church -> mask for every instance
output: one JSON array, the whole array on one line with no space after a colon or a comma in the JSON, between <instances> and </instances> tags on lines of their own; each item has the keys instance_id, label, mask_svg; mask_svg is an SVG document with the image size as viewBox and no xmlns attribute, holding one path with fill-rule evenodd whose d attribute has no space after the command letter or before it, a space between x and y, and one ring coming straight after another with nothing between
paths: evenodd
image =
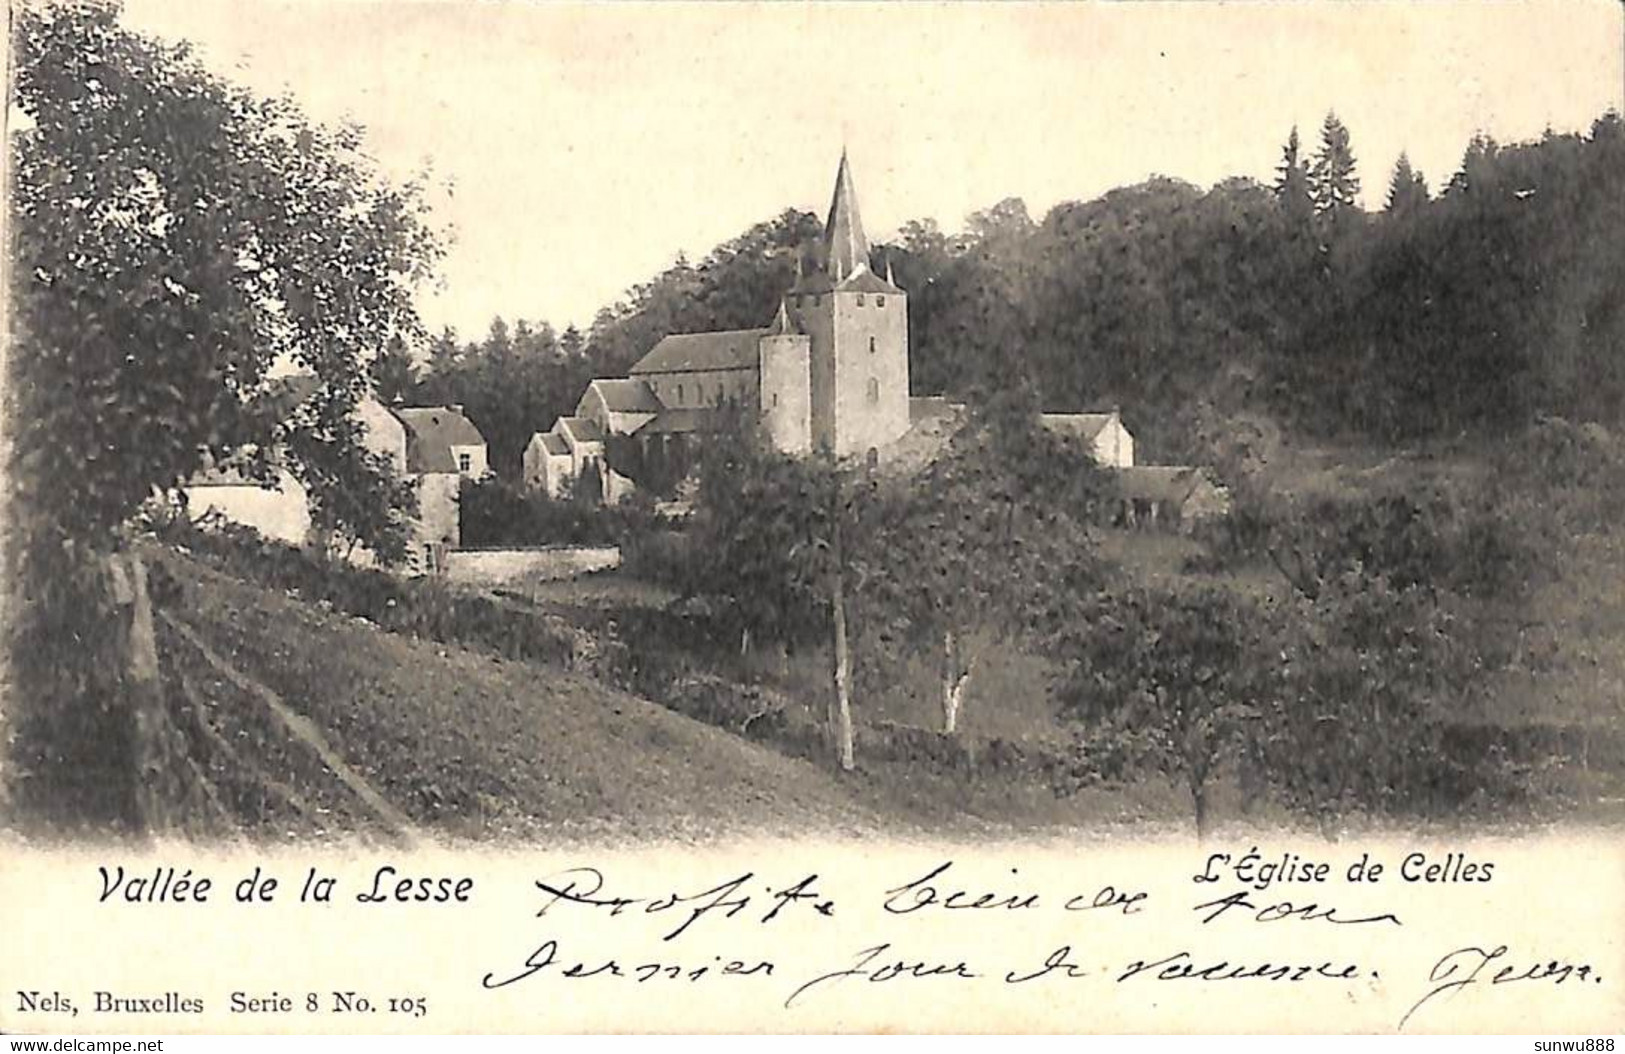
<instances>
[{"instance_id":1,"label":"church","mask_svg":"<svg viewBox=\"0 0 1625 1054\"><path fill-rule=\"evenodd\" d=\"M767 325L754 329L667 335L621 377L592 380L572 415L559 418L548 432L533 435L523 457L526 484L557 496L587 480L603 501L617 502L632 490L632 481L615 468L634 458L641 464L686 464L691 445L723 428L735 411L755 415L769 441L780 451L797 455L824 448L839 457L877 457L910 429L908 313L906 295L892 280L889 265L885 277L873 272L849 162L842 152L818 260L798 266L798 276Z\"/></svg>"}]
</instances>

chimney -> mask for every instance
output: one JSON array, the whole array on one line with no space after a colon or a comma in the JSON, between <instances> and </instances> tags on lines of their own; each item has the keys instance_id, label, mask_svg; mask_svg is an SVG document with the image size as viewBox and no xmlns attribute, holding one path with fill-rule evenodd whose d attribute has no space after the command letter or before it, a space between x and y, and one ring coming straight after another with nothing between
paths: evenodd
<instances>
[{"instance_id":1,"label":"chimney","mask_svg":"<svg viewBox=\"0 0 1625 1054\"><path fill-rule=\"evenodd\" d=\"M461 415L464 411L464 404L458 403L448 404L448 409L452 412Z\"/></svg>"}]
</instances>

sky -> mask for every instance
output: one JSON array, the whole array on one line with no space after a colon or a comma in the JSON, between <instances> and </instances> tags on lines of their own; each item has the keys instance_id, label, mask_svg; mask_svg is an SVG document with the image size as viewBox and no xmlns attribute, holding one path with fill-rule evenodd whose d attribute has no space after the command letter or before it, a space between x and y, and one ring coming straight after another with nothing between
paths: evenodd
<instances>
[{"instance_id":1,"label":"sky","mask_svg":"<svg viewBox=\"0 0 1625 1054\"><path fill-rule=\"evenodd\" d=\"M874 241L921 217L957 231L968 213L1016 195L1037 219L1060 200L1085 200L1157 173L1205 186L1236 174L1268 181L1294 124L1311 146L1328 109L1349 126L1367 207L1379 207L1393 163L1403 149L1437 189L1456 168L1469 137L1481 130L1504 142L1587 128L1607 108L1625 109L1625 6L1617 0L1464 0L1026 4L536 3L503 0L125 0L125 24L155 36L193 41L202 60L221 75L267 94L289 91L317 121L356 120L367 129L369 150L393 179L431 168L434 217L453 237L437 284L419 299L426 322L478 337L496 315L586 327L596 312L685 253L691 259L790 206L825 212L842 148L849 150L865 226Z\"/></svg>"}]
</instances>

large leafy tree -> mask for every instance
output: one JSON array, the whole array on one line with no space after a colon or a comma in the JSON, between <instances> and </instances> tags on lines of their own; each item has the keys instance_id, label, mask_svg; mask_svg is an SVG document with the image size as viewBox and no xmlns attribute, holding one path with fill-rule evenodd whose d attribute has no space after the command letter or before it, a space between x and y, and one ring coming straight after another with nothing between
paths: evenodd
<instances>
[{"instance_id":1,"label":"large leafy tree","mask_svg":"<svg viewBox=\"0 0 1625 1054\"><path fill-rule=\"evenodd\" d=\"M23 712L17 716L18 776L40 792L31 799L102 821L140 822L133 789L154 784L151 759L130 763L142 724L131 711L156 681L140 562L116 555L125 548L123 527L149 495L176 487L208 459L237 459L262 472L271 449L290 447L326 527L359 535L382 532L380 552L401 522L384 462L362 449L352 409L369 387L367 366L391 338L417 339L412 291L437 256L416 185L395 186L381 178L361 153L361 130L313 126L288 99L261 99L211 76L182 45L163 44L123 29L116 5L82 2L21 8L15 21L15 106L25 118L12 137L12 347L7 388L12 429L10 548L13 587L20 593L13 648ZM268 396L267 371L280 359L317 376L318 390L296 415Z\"/></svg>"},{"instance_id":2,"label":"large leafy tree","mask_svg":"<svg viewBox=\"0 0 1625 1054\"><path fill-rule=\"evenodd\" d=\"M866 646L878 649L881 662L906 649L933 657L938 670L943 732L954 735L977 661L974 641L989 638L1001 646L1033 644L1073 597L1099 584L1102 568L1085 524L1108 483L1089 455L1074 444L1035 427L1036 417L994 402L954 436L944 454L913 476L877 480L858 505L851 558Z\"/></svg>"},{"instance_id":3,"label":"large leafy tree","mask_svg":"<svg viewBox=\"0 0 1625 1054\"><path fill-rule=\"evenodd\" d=\"M1224 587L1184 590L1129 587L1085 597L1076 616L1055 635L1056 654L1065 663L1059 693L1064 714L1079 722L1079 769L1090 775L1111 771L1113 764L1162 772L1189 793L1197 831L1205 836L1211 823L1211 787L1221 765L1239 751L1249 726L1258 720L1261 703L1275 695L1270 683L1278 677L1279 659L1263 646L1259 614L1252 603Z\"/></svg>"}]
</instances>

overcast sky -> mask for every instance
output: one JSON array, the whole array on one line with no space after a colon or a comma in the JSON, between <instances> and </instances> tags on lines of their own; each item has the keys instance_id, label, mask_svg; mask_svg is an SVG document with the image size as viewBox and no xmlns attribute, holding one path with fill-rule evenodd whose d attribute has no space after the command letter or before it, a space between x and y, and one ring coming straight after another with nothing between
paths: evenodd
<instances>
[{"instance_id":1,"label":"overcast sky","mask_svg":"<svg viewBox=\"0 0 1625 1054\"><path fill-rule=\"evenodd\" d=\"M1625 95L1625 6L1616 0L1542 2L999 4L543 4L481 0L126 0L126 23L156 36L190 39L218 72L266 93L289 90L318 121L352 117L368 127L371 152L402 177L428 162L452 191L434 196L436 217L456 230L440 291L423 296L426 321L478 336L494 315L587 325L597 309L686 252L693 258L790 205L824 212L842 143L849 147L866 228L879 239L916 217L956 230L967 213L1012 195L1024 198L1036 219L1059 200L1085 199L1158 173L1205 186L1233 174L1268 180L1292 124L1311 142L1329 108L1350 127L1367 204L1379 204L1395 157L1405 148L1435 188L1450 175L1476 129L1506 141L1583 128Z\"/></svg>"}]
</instances>

